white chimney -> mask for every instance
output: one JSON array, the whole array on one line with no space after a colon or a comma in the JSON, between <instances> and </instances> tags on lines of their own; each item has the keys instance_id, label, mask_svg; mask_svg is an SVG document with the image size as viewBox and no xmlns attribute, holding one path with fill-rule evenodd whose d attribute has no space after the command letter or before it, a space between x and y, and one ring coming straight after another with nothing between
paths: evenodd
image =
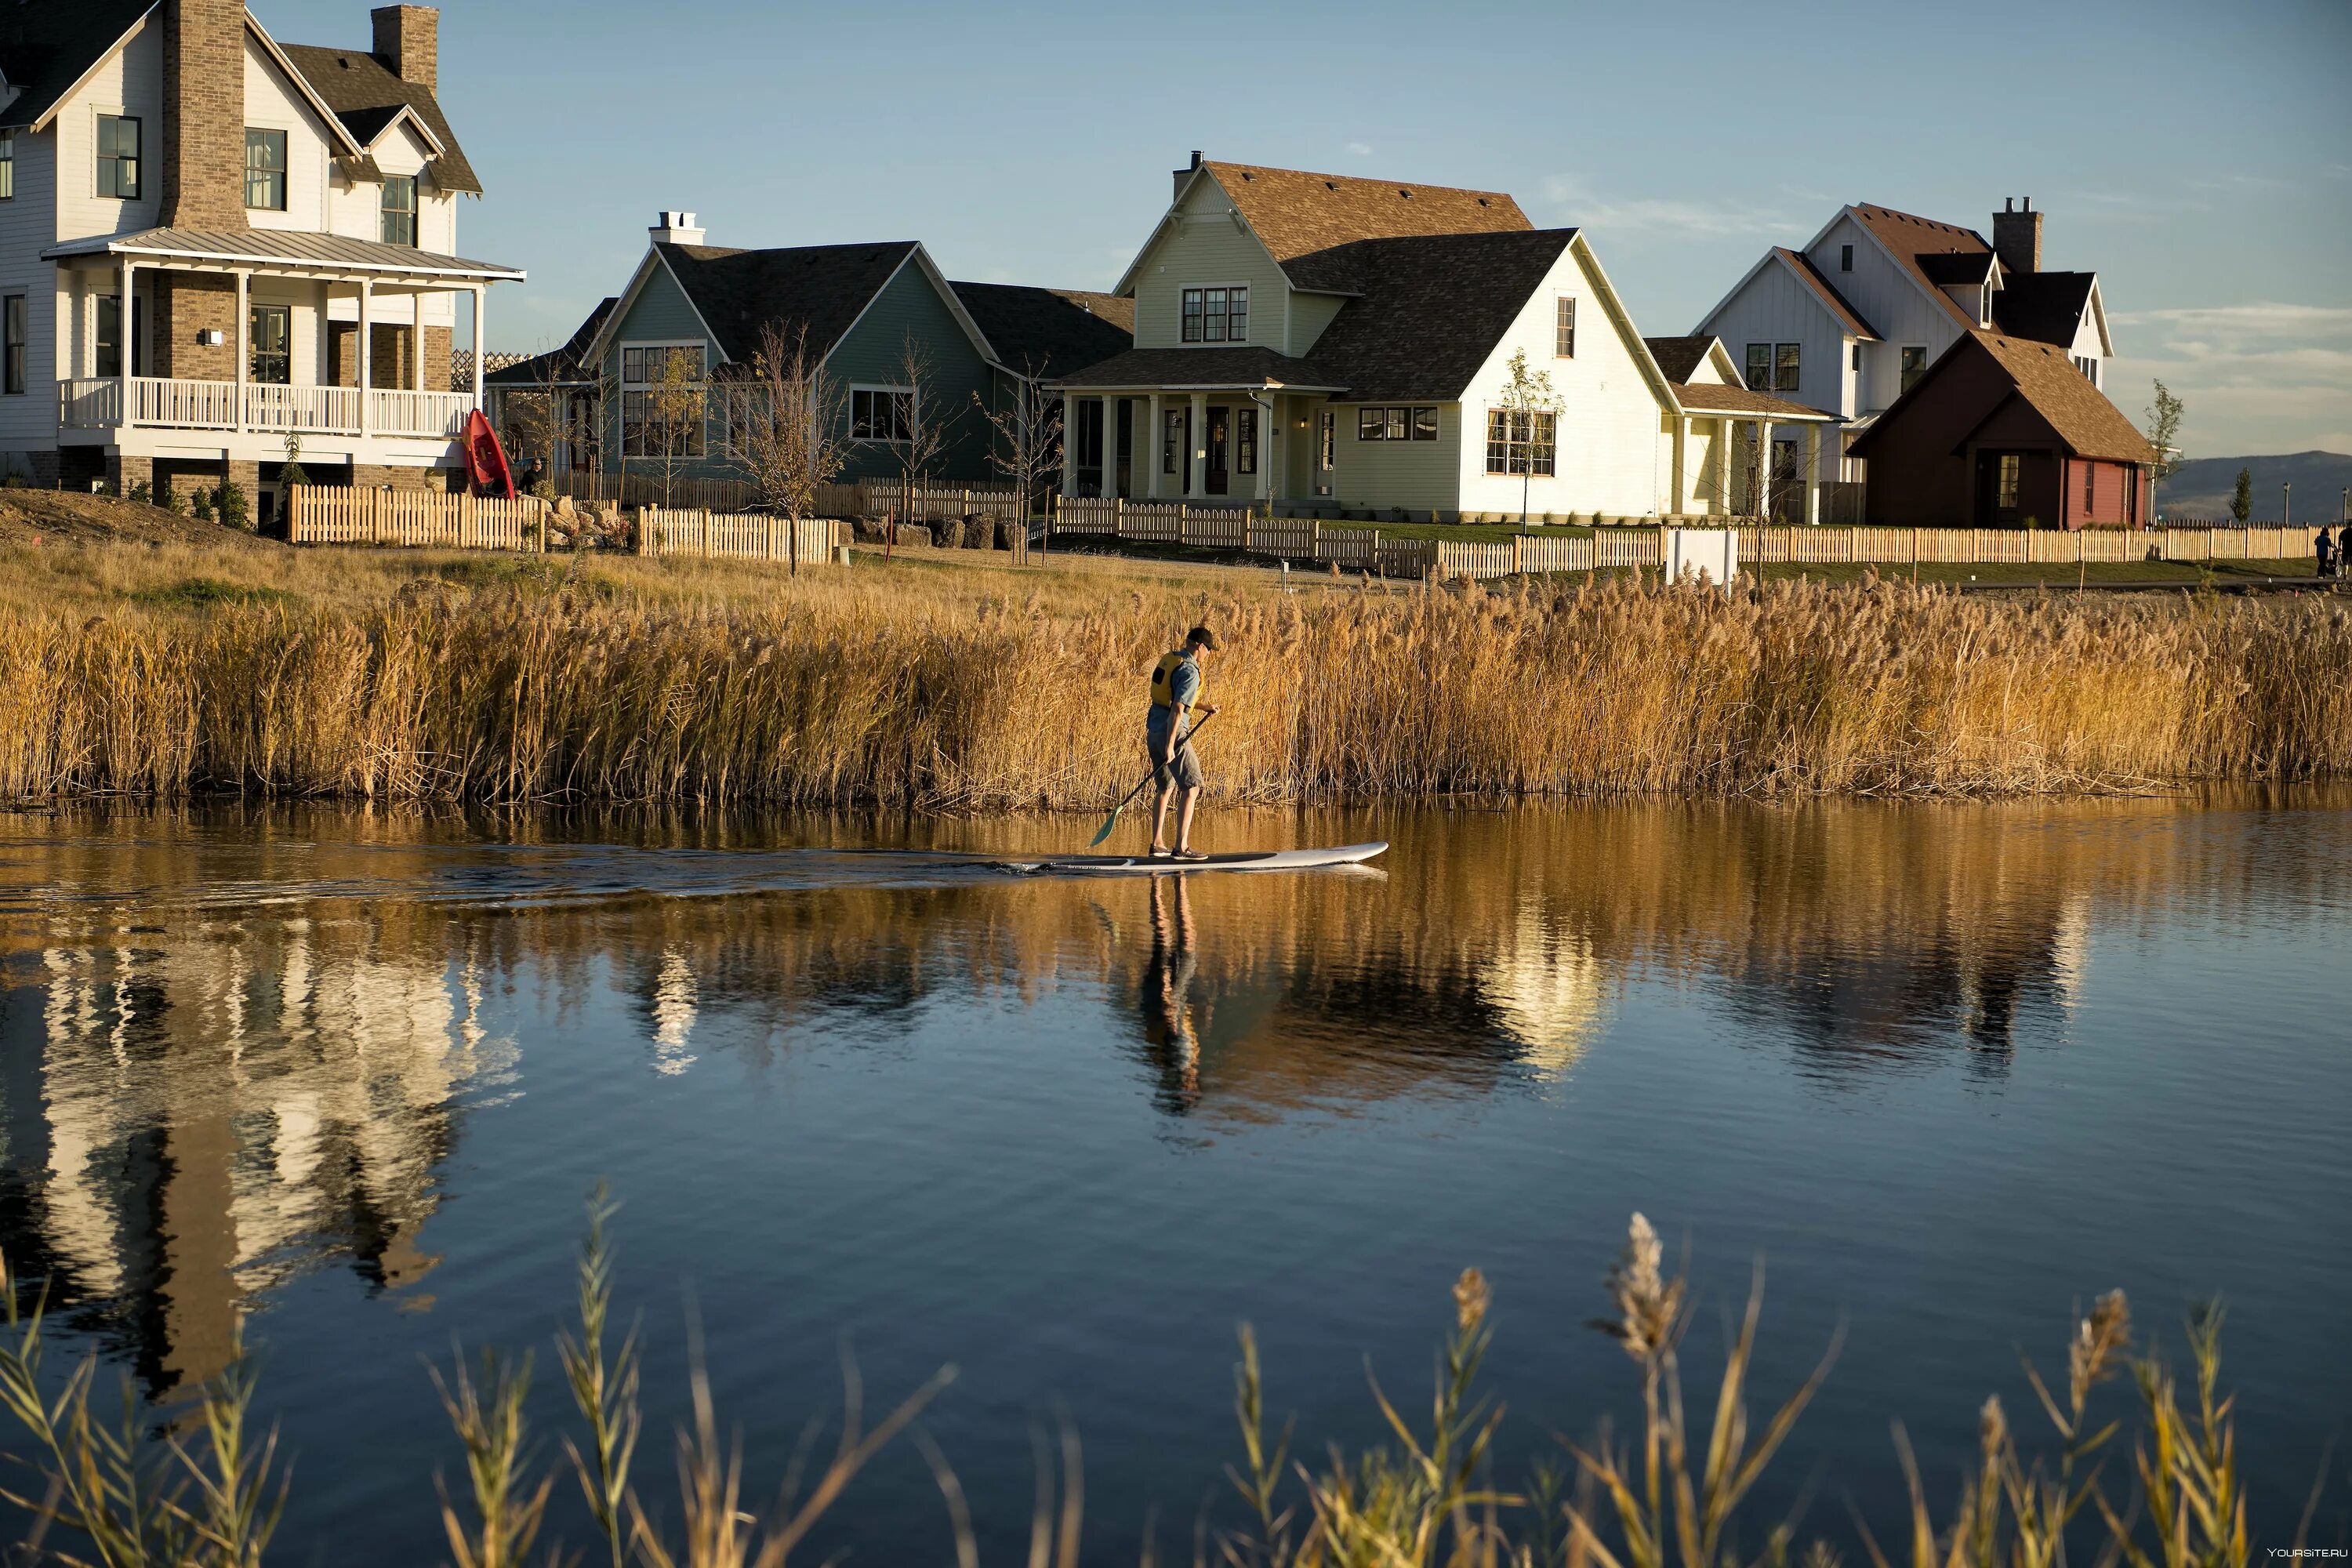
<instances>
[{"instance_id":1,"label":"white chimney","mask_svg":"<svg viewBox=\"0 0 2352 1568\"><path fill-rule=\"evenodd\" d=\"M653 242L696 246L702 245L707 232L696 225L697 215L689 211L664 210L658 216L657 222L648 230Z\"/></svg>"}]
</instances>

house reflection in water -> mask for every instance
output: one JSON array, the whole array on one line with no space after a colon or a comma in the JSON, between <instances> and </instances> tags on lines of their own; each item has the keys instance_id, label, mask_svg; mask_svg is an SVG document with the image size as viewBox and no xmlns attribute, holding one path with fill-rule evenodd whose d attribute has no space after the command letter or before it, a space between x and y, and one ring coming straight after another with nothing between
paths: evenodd
<instances>
[{"instance_id":1,"label":"house reflection in water","mask_svg":"<svg viewBox=\"0 0 2352 1568\"><path fill-rule=\"evenodd\" d=\"M150 1396L163 1396L219 1371L251 1298L299 1272L341 1259L375 1289L406 1289L434 1268L418 1233L438 1204L437 1173L457 1136L453 1097L511 1075L513 1046L483 1031L480 967L471 955L422 963L362 923L248 919L165 934L52 927L41 946L0 949L6 985L0 1037L0 1247L26 1278L43 1281L60 1317L124 1352Z\"/></svg>"}]
</instances>

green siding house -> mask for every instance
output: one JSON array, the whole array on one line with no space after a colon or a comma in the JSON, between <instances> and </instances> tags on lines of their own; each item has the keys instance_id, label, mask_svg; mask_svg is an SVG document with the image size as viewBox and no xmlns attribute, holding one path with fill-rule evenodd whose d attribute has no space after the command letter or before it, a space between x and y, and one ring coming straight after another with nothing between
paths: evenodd
<instances>
[{"instance_id":1,"label":"green siding house","mask_svg":"<svg viewBox=\"0 0 2352 1568\"><path fill-rule=\"evenodd\" d=\"M982 411L1034 396L1037 376L1108 358L1131 347L1132 302L1078 291L949 282L919 241L748 249L708 246L691 214L666 211L635 272L577 355L577 379L596 384L600 440L591 443L606 471L653 472L667 465L681 478L740 477L729 455L719 400L674 464L665 465L656 391L665 374L718 382L750 366L772 324L820 355L838 395L833 415L851 442L847 479L895 477L899 472L898 436L915 404L944 431L944 445L928 477L977 481L990 476L990 426Z\"/></svg>"}]
</instances>

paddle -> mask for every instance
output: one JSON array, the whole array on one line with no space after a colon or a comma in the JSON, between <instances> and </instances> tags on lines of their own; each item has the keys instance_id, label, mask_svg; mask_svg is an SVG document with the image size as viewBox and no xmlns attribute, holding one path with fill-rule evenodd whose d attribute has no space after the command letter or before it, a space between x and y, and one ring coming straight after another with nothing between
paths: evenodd
<instances>
[{"instance_id":1,"label":"paddle","mask_svg":"<svg viewBox=\"0 0 2352 1568\"><path fill-rule=\"evenodd\" d=\"M1099 829L1090 841L1090 847L1101 845L1112 832L1125 806L1132 802L1152 780L1158 771L1155 767L1127 793L1114 807ZM1188 728L1179 742L1176 749L1180 751L1183 745L1191 743L1216 715L1213 713Z\"/></svg>"}]
</instances>

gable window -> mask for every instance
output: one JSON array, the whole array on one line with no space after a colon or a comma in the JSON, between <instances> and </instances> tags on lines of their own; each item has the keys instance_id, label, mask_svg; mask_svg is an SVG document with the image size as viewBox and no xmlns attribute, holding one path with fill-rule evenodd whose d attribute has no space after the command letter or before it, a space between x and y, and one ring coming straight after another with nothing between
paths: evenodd
<instances>
[{"instance_id":1,"label":"gable window","mask_svg":"<svg viewBox=\"0 0 2352 1568\"><path fill-rule=\"evenodd\" d=\"M1186 342L1222 342L1247 340L1249 290L1246 286L1203 287L1183 289L1181 298L1181 340Z\"/></svg>"},{"instance_id":2,"label":"gable window","mask_svg":"<svg viewBox=\"0 0 2352 1568\"><path fill-rule=\"evenodd\" d=\"M1326 408L1318 414L1318 468L1328 473L1335 468L1337 415L1336 410Z\"/></svg>"},{"instance_id":3,"label":"gable window","mask_svg":"<svg viewBox=\"0 0 2352 1568\"><path fill-rule=\"evenodd\" d=\"M1997 468L1997 506L2002 510L2014 510L2020 505L2021 484L2021 455L2014 453L1999 454Z\"/></svg>"},{"instance_id":4,"label":"gable window","mask_svg":"<svg viewBox=\"0 0 2352 1568\"><path fill-rule=\"evenodd\" d=\"M1801 344L1790 342L1775 344L1775 372L1772 389L1777 392L1794 392L1800 390Z\"/></svg>"},{"instance_id":5,"label":"gable window","mask_svg":"<svg viewBox=\"0 0 2352 1568\"><path fill-rule=\"evenodd\" d=\"M290 309L286 305L252 305L249 322L250 361L250 379L257 384L284 385L290 384Z\"/></svg>"},{"instance_id":6,"label":"gable window","mask_svg":"<svg viewBox=\"0 0 2352 1568\"><path fill-rule=\"evenodd\" d=\"M27 388L27 298L22 293L8 295L0 300L0 389L8 394L24 394Z\"/></svg>"},{"instance_id":7,"label":"gable window","mask_svg":"<svg viewBox=\"0 0 2352 1568\"><path fill-rule=\"evenodd\" d=\"M0 200L12 198L14 195L13 181L15 137L13 132L0 132Z\"/></svg>"},{"instance_id":8,"label":"gable window","mask_svg":"<svg viewBox=\"0 0 2352 1568\"><path fill-rule=\"evenodd\" d=\"M381 200L381 237L383 243L414 247L417 244L417 222L416 177L413 175L386 175L383 179Z\"/></svg>"},{"instance_id":9,"label":"gable window","mask_svg":"<svg viewBox=\"0 0 2352 1568\"><path fill-rule=\"evenodd\" d=\"M1486 470L1490 475L1529 475L1547 477L1555 474L1556 416L1555 412L1494 409L1488 413Z\"/></svg>"},{"instance_id":10,"label":"gable window","mask_svg":"<svg viewBox=\"0 0 2352 1568\"><path fill-rule=\"evenodd\" d=\"M623 454L624 458L701 457L705 448L705 346L699 343L625 345L622 351L621 405Z\"/></svg>"},{"instance_id":11,"label":"gable window","mask_svg":"<svg viewBox=\"0 0 2352 1568\"><path fill-rule=\"evenodd\" d=\"M1907 393L1924 371L1927 362L1927 349L1919 345L1906 345L1900 350L1900 392Z\"/></svg>"},{"instance_id":12,"label":"gable window","mask_svg":"<svg viewBox=\"0 0 2352 1568\"><path fill-rule=\"evenodd\" d=\"M2095 356L2078 355L2074 357L2074 363L2095 387L2098 381L2097 372L2098 361Z\"/></svg>"},{"instance_id":13,"label":"gable window","mask_svg":"<svg viewBox=\"0 0 2352 1568\"><path fill-rule=\"evenodd\" d=\"M1376 405L1359 408L1358 440L1365 441L1437 440L1438 417L1435 406Z\"/></svg>"},{"instance_id":14,"label":"gable window","mask_svg":"<svg viewBox=\"0 0 2352 1568\"><path fill-rule=\"evenodd\" d=\"M245 204L250 209L286 211L288 204L288 133L283 131L248 127L246 131L246 163Z\"/></svg>"},{"instance_id":15,"label":"gable window","mask_svg":"<svg viewBox=\"0 0 2352 1568\"><path fill-rule=\"evenodd\" d=\"M1839 271L1849 273L1853 271L1854 248L1852 244L1841 245Z\"/></svg>"},{"instance_id":16,"label":"gable window","mask_svg":"<svg viewBox=\"0 0 2352 1568\"><path fill-rule=\"evenodd\" d=\"M135 117L101 114L98 119L97 158L97 195L107 198L137 199L141 194L141 121Z\"/></svg>"},{"instance_id":17,"label":"gable window","mask_svg":"<svg viewBox=\"0 0 2352 1568\"><path fill-rule=\"evenodd\" d=\"M1752 391L1769 391L1771 376L1772 344L1765 342L1748 342L1745 350L1745 379L1748 388Z\"/></svg>"},{"instance_id":18,"label":"gable window","mask_svg":"<svg viewBox=\"0 0 2352 1568\"><path fill-rule=\"evenodd\" d=\"M850 437L851 440L900 444L909 440L915 409L915 390L909 387L876 386L853 388L850 395Z\"/></svg>"},{"instance_id":19,"label":"gable window","mask_svg":"<svg viewBox=\"0 0 2352 1568\"><path fill-rule=\"evenodd\" d=\"M1575 299L1562 296L1556 302L1556 334L1555 355L1559 358L1573 358L1575 351Z\"/></svg>"}]
</instances>

